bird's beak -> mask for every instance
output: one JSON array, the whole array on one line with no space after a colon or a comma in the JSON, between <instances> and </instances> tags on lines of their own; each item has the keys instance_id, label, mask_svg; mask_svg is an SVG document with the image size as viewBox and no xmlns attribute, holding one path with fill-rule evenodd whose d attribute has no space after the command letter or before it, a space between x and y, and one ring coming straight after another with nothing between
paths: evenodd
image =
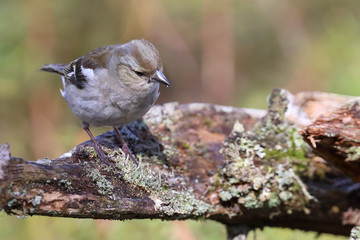
<instances>
[{"instance_id":1,"label":"bird's beak","mask_svg":"<svg viewBox=\"0 0 360 240\"><path fill-rule=\"evenodd\" d=\"M153 80L166 85L166 86L170 86L170 84L164 74L159 70L158 69L152 77L152 81Z\"/></svg>"}]
</instances>

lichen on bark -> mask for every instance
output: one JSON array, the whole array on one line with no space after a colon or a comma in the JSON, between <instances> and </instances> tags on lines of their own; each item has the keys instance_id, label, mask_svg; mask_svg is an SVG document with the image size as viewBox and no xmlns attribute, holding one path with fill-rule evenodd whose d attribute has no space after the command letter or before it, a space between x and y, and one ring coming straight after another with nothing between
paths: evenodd
<instances>
[{"instance_id":1,"label":"lichen on bark","mask_svg":"<svg viewBox=\"0 0 360 240\"><path fill-rule=\"evenodd\" d=\"M259 124L249 131L245 131L240 122L236 122L230 135L226 140L221 151L227 161L226 165L218 173L217 180L215 180L215 186L219 194L219 200L224 204L239 205L240 209L244 209L268 208L289 210L296 209L302 210L310 200L316 200L310 194L301 179L298 177L297 172L302 170L301 165L305 165L307 161L305 157L308 153L310 149L299 134L296 126L285 119L285 114L288 102L286 90L280 89L275 89L269 98L269 106L268 111Z\"/></svg>"}]
</instances>

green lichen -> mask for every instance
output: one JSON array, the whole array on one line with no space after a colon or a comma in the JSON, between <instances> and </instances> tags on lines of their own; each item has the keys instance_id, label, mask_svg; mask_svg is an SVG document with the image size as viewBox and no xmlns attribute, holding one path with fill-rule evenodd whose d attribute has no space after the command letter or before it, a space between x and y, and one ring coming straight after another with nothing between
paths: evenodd
<instances>
[{"instance_id":1,"label":"green lichen","mask_svg":"<svg viewBox=\"0 0 360 240\"><path fill-rule=\"evenodd\" d=\"M12 198L7 202L7 206L11 208L16 202L19 197L23 197L27 195L27 191L24 189L20 191L14 191L13 184L14 186L14 182L11 182L8 187L7 191ZM41 189L40 192L42 194L44 193Z\"/></svg>"},{"instance_id":2,"label":"green lichen","mask_svg":"<svg viewBox=\"0 0 360 240\"><path fill-rule=\"evenodd\" d=\"M45 191L41 190L39 191L39 195L37 195L29 202L35 207L41 204L41 203L43 196L44 192Z\"/></svg>"},{"instance_id":3,"label":"green lichen","mask_svg":"<svg viewBox=\"0 0 360 240\"><path fill-rule=\"evenodd\" d=\"M38 195L39 196L34 196L36 197L29 202L32 204L35 208L35 206L40 205L40 204L42 200L42 196Z\"/></svg>"},{"instance_id":4,"label":"green lichen","mask_svg":"<svg viewBox=\"0 0 360 240\"><path fill-rule=\"evenodd\" d=\"M250 209L262 208L264 204L263 202L259 200L255 194L254 192L254 194L250 194L246 196L242 202L245 208Z\"/></svg>"},{"instance_id":5,"label":"green lichen","mask_svg":"<svg viewBox=\"0 0 360 240\"><path fill-rule=\"evenodd\" d=\"M60 179L59 182L61 184L68 188L70 190L71 190L74 188L70 185L72 184L71 181L70 181L66 178L64 179Z\"/></svg>"},{"instance_id":6,"label":"green lichen","mask_svg":"<svg viewBox=\"0 0 360 240\"><path fill-rule=\"evenodd\" d=\"M347 155L346 161L356 161L360 159L360 147L358 146L353 146L349 148L344 151L348 154Z\"/></svg>"},{"instance_id":7,"label":"green lichen","mask_svg":"<svg viewBox=\"0 0 360 240\"><path fill-rule=\"evenodd\" d=\"M293 198L293 194L289 191L282 191L281 193L280 191L279 198L283 201L289 201Z\"/></svg>"},{"instance_id":8,"label":"green lichen","mask_svg":"<svg viewBox=\"0 0 360 240\"><path fill-rule=\"evenodd\" d=\"M98 158L97 153L94 147L90 146L85 146L83 150L85 154L89 156L89 158L93 158L91 157L97 158L97 156Z\"/></svg>"},{"instance_id":9,"label":"green lichen","mask_svg":"<svg viewBox=\"0 0 360 240\"><path fill-rule=\"evenodd\" d=\"M268 207L271 208L276 208L280 206L281 202L281 201L279 197L276 193L271 193L270 197L267 202Z\"/></svg>"},{"instance_id":10,"label":"green lichen","mask_svg":"<svg viewBox=\"0 0 360 240\"><path fill-rule=\"evenodd\" d=\"M171 171L162 171L159 169L153 170L148 162L143 162L141 158L139 159L139 164L137 165L130 159L120 150L118 151L111 151L110 156L115 162L116 169L112 169L120 174L126 182L136 188L140 188L149 193L151 198L155 204L155 208L160 210L168 215L181 214L192 214L196 216L201 216L211 210L211 206L202 199L196 198L192 188L188 188L185 183L178 183L178 190L175 190L173 185L169 183L169 178L173 178L175 177Z\"/></svg>"},{"instance_id":11,"label":"green lichen","mask_svg":"<svg viewBox=\"0 0 360 240\"><path fill-rule=\"evenodd\" d=\"M7 205L10 209L16 201L16 198L14 198L10 199L7 203Z\"/></svg>"},{"instance_id":12,"label":"green lichen","mask_svg":"<svg viewBox=\"0 0 360 240\"><path fill-rule=\"evenodd\" d=\"M168 136L163 136L161 140L162 142L166 142L170 140L170 137Z\"/></svg>"},{"instance_id":13,"label":"green lichen","mask_svg":"<svg viewBox=\"0 0 360 240\"><path fill-rule=\"evenodd\" d=\"M250 209L261 208L265 206L272 208L282 206L286 209L291 209L298 206L304 206L307 201L314 199L307 190L305 185L296 174L307 169L307 162L306 155L309 151L309 147L298 133L297 127L293 124L285 120L285 114L288 102L286 90L276 89L269 98L269 106L268 113L256 127L251 131L245 132L243 127L240 122L236 122L230 135L226 141L221 151L227 161L227 165L219 171L219 175L217 183L217 187L221 189L219 192L219 197L221 201L241 204L244 207Z\"/></svg>"},{"instance_id":14,"label":"green lichen","mask_svg":"<svg viewBox=\"0 0 360 240\"><path fill-rule=\"evenodd\" d=\"M100 171L96 168L92 168L88 166L86 169L88 172L87 176L89 177L95 182L98 189L98 191L100 194L105 195L112 196L114 187L110 181L105 178L105 176L100 173Z\"/></svg>"},{"instance_id":15,"label":"green lichen","mask_svg":"<svg viewBox=\"0 0 360 240\"><path fill-rule=\"evenodd\" d=\"M114 162L114 165L107 165L97 164L97 169L90 165L86 166L87 174L95 183L100 194L105 195L112 199L114 194L114 187L112 182L117 182L120 178L135 189L139 189L148 193L150 197L155 203L155 208L170 216L176 214L180 216L183 214L187 215L191 214L197 216L202 216L207 212L211 211L212 207L205 200L200 197L195 197L193 189L189 188L185 182L169 183L169 179L176 179L173 172L168 170L168 167L162 164L156 165L156 157L152 156L151 159L152 164L148 161L143 161L144 156L140 154L136 155L139 164L137 164L126 154L120 149L114 150L102 148ZM174 150L170 148L166 151L173 152Z\"/></svg>"},{"instance_id":16,"label":"green lichen","mask_svg":"<svg viewBox=\"0 0 360 240\"><path fill-rule=\"evenodd\" d=\"M222 190L219 194L220 199L223 201L228 201L230 200L235 196L232 194L228 191L226 191Z\"/></svg>"}]
</instances>

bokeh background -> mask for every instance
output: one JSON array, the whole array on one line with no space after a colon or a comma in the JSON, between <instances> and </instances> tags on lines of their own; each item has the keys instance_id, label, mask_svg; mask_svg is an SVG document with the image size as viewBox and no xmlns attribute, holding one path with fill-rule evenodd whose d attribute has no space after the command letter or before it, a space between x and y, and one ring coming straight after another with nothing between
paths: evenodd
<instances>
[{"instance_id":1,"label":"bokeh background","mask_svg":"<svg viewBox=\"0 0 360 240\"><path fill-rule=\"evenodd\" d=\"M171 87L162 89L158 102L177 101L181 103L196 102L210 102L241 107L265 108L267 96L274 87L283 87L293 92L316 90L351 95L360 95L360 0L343 1L333 0L304 1L270 0L239 1L233 0L109 0L97 1L75 0L70 1L56 0L0 0L0 143L9 142L13 156L20 156L26 159L55 158L88 138L81 128L80 122L73 114L58 92L62 82L58 76L36 71L40 66L47 63L66 63L100 46L127 42L135 38L146 38L159 49L163 61L165 74L171 83ZM65 219L58 218L32 217L25 220L6 216L3 212L0 216L0 239L153 239L225 239L225 228L219 224L206 221L167 222L143 220L121 222ZM347 239L323 234L317 238L315 233L266 228L250 234L260 239ZM98 128L92 130L98 134L109 129Z\"/></svg>"}]
</instances>

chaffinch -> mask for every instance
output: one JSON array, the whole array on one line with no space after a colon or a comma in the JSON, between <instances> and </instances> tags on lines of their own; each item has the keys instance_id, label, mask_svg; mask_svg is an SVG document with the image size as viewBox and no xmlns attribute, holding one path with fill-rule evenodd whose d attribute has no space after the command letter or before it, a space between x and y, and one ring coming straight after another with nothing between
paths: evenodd
<instances>
[{"instance_id":1,"label":"chaffinch","mask_svg":"<svg viewBox=\"0 0 360 240\"><path fill-rule=\"evenodd\" d=\"M61 95L65 98L73 112L82 122L83 129L87 132L94 144L96 152L102 161L108 163L107 157L94 137L89 128L89 124L95 126L112 126L120 140L124 151L127 154L136 162L130 151L122 138L120 133L117 127L134 121L142 117L151 107L155 102L159 95L159 87L160 83L170 86L167 79L163 73L163 68L160 56L158 51L153 44L146 40L133 40L124 44L103 46L92 51L86 55L76 59L69 64L52 64L44 65L40 70L56 73L61 75L63 84L63 90L60 89Z\"/></svg>"}]
</instances>

